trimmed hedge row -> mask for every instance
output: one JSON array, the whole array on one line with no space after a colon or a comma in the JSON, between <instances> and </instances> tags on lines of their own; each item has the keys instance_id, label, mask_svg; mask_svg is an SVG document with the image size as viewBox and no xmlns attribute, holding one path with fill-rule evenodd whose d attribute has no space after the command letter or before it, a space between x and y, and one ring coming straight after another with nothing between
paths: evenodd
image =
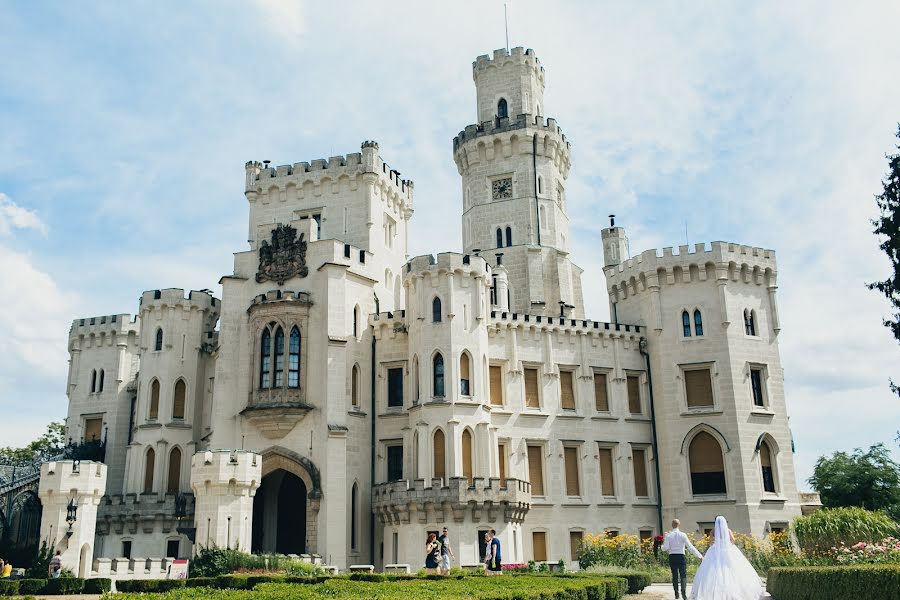
<instances>
[{"instance_id":1,"label":"trimmed hedge row","mask_svg":"<svg viewBox=\"0 0 900 600\"><path fill-rule=\"evenodd\" d=\"M620 571L605 572L603 576L621 578L626 579L628 588L627 594L636 594L641 593L643 589L651 585L652 581L651 575L647 572L632 570L624 570Z\"/></svg>"},{"instance_id":2,"label":"trimmed hedge row","mask_svg":"<svg viewBox=\"0 0 900 600\"><path fill-rule=\"evenodd\" d=\"M267 583L315 584L324 582L330 578L324 576L316 577L269 575L250 575L232 574L213 577L196 577L185 579L171 579L123 580L117 582L117 591L132 593L160 593L183 588L198 588L196 587L219 589L251 590L258 584Z\"/></svg>"},{"instance_id":3,"label":"trimmed hedge row","mask_svg":"<svg viewBox=\"0 0 900 600\"><path fill-rule=\"evenodd\" d=\"M111 578L98 578L85 580L78 578L60 578L58 579L36 579L0 580L0 596L31 595L35 594L50 595L65 595L85 593L94 594L101 594L109 591L111 587Z\"/></svg>"},{"instance_id":4,"label":"trimmed hedge row","mask_svg":"<svg viewBox=\"0 0 900 600\"><path fill-rule=\"evenodd\" d=\"M821 567L779 567L768 570L767 589L771 595L779 600L843 600L849 598L864 598L868 600L897 600L900 593L900 565L859 565L855 566Z\"/></svg>"}]
</instances>

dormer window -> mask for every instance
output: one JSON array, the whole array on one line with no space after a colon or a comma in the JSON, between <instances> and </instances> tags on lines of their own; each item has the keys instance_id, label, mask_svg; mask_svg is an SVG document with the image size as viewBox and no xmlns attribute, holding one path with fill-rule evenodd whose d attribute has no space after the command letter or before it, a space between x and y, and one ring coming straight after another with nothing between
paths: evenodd
<instances>
[{"instance_id":1,"label":"dormer window","mask_svg":"<svg viewBox=\"0 0 900 600\"><path fill-rule=\"evenodd\" d=\"M502 97L497 104L497 118L504 118L508 117L508 110L507 101Z\"/></svg>"}]
</instances>

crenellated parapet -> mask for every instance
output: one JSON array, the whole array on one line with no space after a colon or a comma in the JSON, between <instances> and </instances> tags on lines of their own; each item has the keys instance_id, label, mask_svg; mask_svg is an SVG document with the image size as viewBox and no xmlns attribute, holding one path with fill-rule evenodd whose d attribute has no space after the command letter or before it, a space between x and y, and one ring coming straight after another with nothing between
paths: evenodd
<instances>
[{"instance_id":1,"label":"crenellated parapet","mask_svg":"<svg viewBox=\"0 0 900 600\"><path fill-rule=\"evenodd\" d=\"M543 86L544 70L534 51L530 48L526 49L522 47L515 47L508 51L505 49L498 49L494 50L493 55L479 55L473 63L473 77L477 78L480 73L491 69L502 68L512 64L524 67L533 71L536 77L539 77Z\"/></svg>"},{"instance_id":2,"label":"crenellated parapet","mask_svg":"<svg viewBox=\"0 0 900 600\"><path fill-rule=\"evenodd\" d=\"M85 345L85 340L99 343L103 340L113 344L116 338L126 338L130 335L139 335L140 324L139 317L124 313L113 315L74 319L69 332L69 349L79 348ZM91 343L87 345L95 345Z\"/></svg>"},{"instance_id":3,"label":"crenellated parapet","mask_svg":"<svg viewBox=\"0 0 900 600\"><path fill-rule=\"evenodd\" d=\"M597 336L611 338L625 338L636 342L645 334L644 330L641 326L622 323L613 323L561 317L553 317L511 312L503 312L494 310L490 313L493 330L506 329L530 329L538 332Z\"/></svg>"},{"instance_id":4,"label":"crenellated parapet","mask_svg":"<svg viewBox=\"0 0 900 600\"><path fill-rule=\"evenodd\" d=\"M436 275L444 273L455 273L479 277L490 277L491 267L482 256L447 252L438 254L436 259L434 255L423 255L415 257L406 263L404 273L404 278L428 275Z\"/></svg>"},{"instance_id":5,"label":"crenellated parapet","mask_svg":"<svg viewBox=\"0 0 900 600\"><path fill-rule=\"evenodd\" d=\"M250 161L246 163L245 193L249 201L262 203L281 202L340 193L344 189L356 190L361 185L376 185L382 194L405 209L412 210L414 185L411 180L403 179L399 171L390 167L378 154L378 144L372 140L361 144L361 152L273 167L266 162Z\"/></svg>"},{"instance_id":6,"label":"crenellated parapet","mask_svg":"<svg viewBox=\"0 0 900 600\"><path fill-rule=\"evenodd\" d=\"M727 242L713 242L708 246L704 243L695 244L692 249L689 245L678 246L678 252L674 252L672 247L648 250L619 264L604 268L609 292L614 299L627 297L660 285L712 280L741 282L775 288L777 272L775 251Z\"/></svg>"}]
</instances>

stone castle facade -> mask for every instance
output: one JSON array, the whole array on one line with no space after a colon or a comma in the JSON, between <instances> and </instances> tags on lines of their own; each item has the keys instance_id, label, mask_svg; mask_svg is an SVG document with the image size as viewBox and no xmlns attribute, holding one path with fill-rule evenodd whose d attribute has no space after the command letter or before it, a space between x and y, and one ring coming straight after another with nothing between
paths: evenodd
<instances>
[{"instance_id":1,"label":"stone castle facade","mask_svg":"<svg viewBox=\"0 0 900 600\"><path fill-rule=\"evenodd\" d=\"M473 63L478 119L453 138L453 157L461 178L463 252L408 257L407 234L413 211L413 185L382 159L376 142L364 142L359 153L284 166L247 162L248 248L235 254L233 273L221 277L222 300L206 290L159 289L142 294L138 314L75 319L69 334L68 433L74 440L106 439L106 494L98 500L94 540L81 541L81 555L111 558L190 556L194 547L214 544L264 552L318 554L329 565L421 563L426 533L449 525L459 564L479 564L483 531L497 529L507 562L575 560L583 532L608 531L653 536L676 515L690 531L711 528L716 515L724 514L735 529L760 534L785 527L800 511L779 353L775 253L725 241L647 251L628 259L625 231L613 224L601 233L612 323L593 321L585 316L580 269L572 260L566 190L571 148L554 119L544 117L544 70L533 51L516 48L480 57Z\"/></svg>"}]
</instances>

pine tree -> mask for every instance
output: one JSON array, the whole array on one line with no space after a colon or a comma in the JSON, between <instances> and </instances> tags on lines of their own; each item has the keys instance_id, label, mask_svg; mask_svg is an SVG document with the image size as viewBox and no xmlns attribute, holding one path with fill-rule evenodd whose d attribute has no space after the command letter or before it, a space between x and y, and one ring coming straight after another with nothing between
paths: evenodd
<instances>
[{"instance_id":1,"label":"pine tree","mask_svg":"<svg viewBox=\"0 0 900 600\"><path fill-rule=\"evenodd\" d=\"M895 338L900 342L900 154L885 155L889 162L889 172L883 182L883 192L875 197L881 216L873 221L875 228L874 233L885 238L880 246L890 260L892 271L891 275L885 280L868 284L869 289L877 290L888 299L892 307L892 318L882 320L884 325L891 330ZM900 388L891 381L891 389L900 395ZM897 135L900 140L900 124Z\"/></svg>"}]
</instances>

